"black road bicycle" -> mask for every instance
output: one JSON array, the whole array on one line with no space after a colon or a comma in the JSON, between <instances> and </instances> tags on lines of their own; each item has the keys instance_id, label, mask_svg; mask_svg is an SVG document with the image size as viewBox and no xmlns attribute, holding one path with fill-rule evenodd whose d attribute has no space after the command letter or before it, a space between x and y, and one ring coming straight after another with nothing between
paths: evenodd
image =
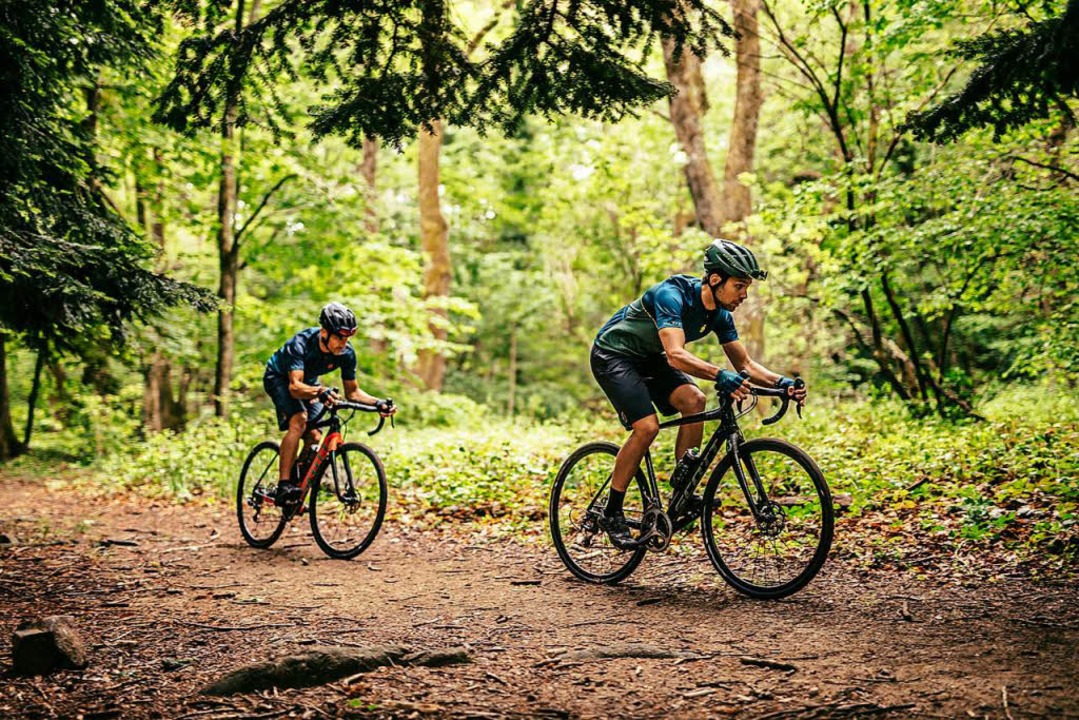
<instances>
[{"instance_id":1,"label":"black road bicycle","mask_svg":"<svg viewBox=\"0 0 1079 720\"><path fill-rule=\"evenodd\" d=\"M736 421L755 407L760 396L780 398L779 410L762 424L773 425L786 413L790 399L785 390L752 386L750 406L737 411L728 397L720 397L719 408L662 423L660 429L718 419L719 425L708 440L688 482L671 494L669 505L664 511L650 452L628 486L624 509L628 525L635 534L634 547L624 550L616 549L598 523L606 504L611 474L619 446L609 442L593 442L580 447L564 461L552 486L549 504L549 521L553 542L562 561L575 576L589 582L614 584L626 578L638 567L647 551L665 551L674 533L689 527L699 517L706 554L723 579L741 593L755 598L774 599L785 597L804 587L821 569L833 540L834 511L829 488L819 468L805 451L782 439L744 439ZM714 467L700 498L694 493L725 443L726 451Z\"/></svg>"},{"instance_id":2,"label":"black road bicycle","mask_svg":"<svg viewBox=\"0 0 1079 720\"><path fill-rule=\"evenodd\" d=\"M317 416L308 420L305 432L323 428L330 428L315 452L306 449L299 454L292 468L292 477L300 486L298 497L288 502L277 502L279 442L264 441L253 448L242 467L237 492L237 515L241 532L247 543L256 548L268 548L276 542L289 522L297 516L308 513L313 536L319 547L331 558L350 559L362 553L376 537L384 517L388 492L384 468L374 451L363 443L345 442L341 431L357 412L379 412L375 406L340 400L332 407L324 406ZM367 434L372 436L382 429L386 418L380 416L378 426ZM341 411L352 411L344 420L339 415Z\"/></svg>"}]
</instances>

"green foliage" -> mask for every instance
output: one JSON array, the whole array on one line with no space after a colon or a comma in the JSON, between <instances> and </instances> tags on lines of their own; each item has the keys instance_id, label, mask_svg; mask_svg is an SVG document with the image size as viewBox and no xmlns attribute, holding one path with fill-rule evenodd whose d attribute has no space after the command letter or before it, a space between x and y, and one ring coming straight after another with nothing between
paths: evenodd
<instances>
[{"instance_id":1,"label":"green foliage","mask_svg":"<svg viewBox=\"0 0 1079 720\"><path fill-rule=\"evenodd\" d=\"M810 450L835 494L852 498L840 515L848 529L840 534L840 547L856 551L861 538L883 525L905 533L919 527L960 540L1060 554L1075 553L1079 527L1079 459L1073 452L1079 440L1079 405L1070 397L1048 395L1045 389L1030 388L1002 395L979 409L990 418L984 423L955 423L933 418L915 419L896 401L838 402L815 398L804 422L786 421L776 428L751 428L750 436L782 436ZM366 417L357 417L349 434L372 445L384 460L391 489L390 517L396 522L432 527L461 521L492 525L492 531L542 535L547 493L561 463L573 448L587 440L624 438L611 416L556 423L512 422L482 414L478 407L458 404L452 426L424 428L406 425L369 439L360 434ZM121 490L180 500L231 502L239 469L250 447L270 434L269 412L259 408L227 423L205 420L183 434L162 433L138 443L118 441L107 445L89 486L113 492ZM653 453L661 483L673 466L673 433L663 433Z\"/></svg>"},{"instance_id":2,"label":"green foliage","mask_svg":"<svg viewBox=\"0 0 1079 720\"><path fill-rule=\"evenodd\" d=\"M1006 132L1035 120L1051 117L1067 100L1079 97L1079 0L1069 0L1060 15L1029 22L1026 27L993 31L958 43L954 53L967 60L979 63L962 90L926 110L912 113L907 120L917 136L931 140L949 141L974 128L992 126L995 138L1000 138ZM1031 17L1024 6L1021 12ZM1056 1L1045 5L1059 6Z\"/></svg>"},{"instance_id":3,"label":"green foliage","mask_svg":"<svg viewBox=\"0 0 1079 720\"><path fill-rule=\"evenodd\" d=\"M152 253L107 202L100 185L103 172L93 156L94 106L84 111L76 100L84 91L93 99L100 69L107 65L135 70L146 61L152 47L151 36L160 29L160 18L133 2L116 2L9 6L0 21L0 66L4 67L0 93L0 240L0 325L25 333L26 339L37 347L71 348L77 336L105 326L114 339L123 339L123 323L184 302L208 309L211 303L208 292L148 271L144 265Z\"/></svg>"},{"instance_id":4,"label":"green foliage","mask_svg":"<svg viewBox=\"0 0 1079 720\"><path fill-rule=\"evenodd\" d=\"M566 113L617 121L640 106L668 96L670 86L643 73L641 67L657 38L673 38L678 52L689 48L704 56L731 28L708 4L697 0L676 3L671 0L589 0L565 6L556 0L537 0L517 5L512 13L497 14L475 38L470 38L446 0L387 1L355 5L324 0L286 0L244 28L241 2L236 18L223 12L228 3L176 3L205 29L181 43L176 76L163 93L158 118L178 130L216 127L230 105L239 102L239 123L265 122L278 131L286 110L275 81L280 77L296 78L298 63L326 90L322 103L310 107L315 135L341 134L358 146L366 136L397 145L435 118L482 129L493 123L511 132L526 114L537 113L549 117ZM501 39L485 43L482 58L472 58L474 47L495 30ZM249 96L278 112L254 116Z\"/></svg>"}]
</instances>

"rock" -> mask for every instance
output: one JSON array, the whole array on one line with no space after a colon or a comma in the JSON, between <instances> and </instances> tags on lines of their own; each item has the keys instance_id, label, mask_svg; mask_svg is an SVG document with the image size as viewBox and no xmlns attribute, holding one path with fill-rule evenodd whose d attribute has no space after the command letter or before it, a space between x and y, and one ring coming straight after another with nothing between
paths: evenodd
<instances>
[{"instance_id":1,"label":"rock","mask_svg":"<svg viewBox=\"0 0 1079 720\"><path fill-rule=\"evenodd\" d=\"M23 621L14 632L12 640L13 672L20 674L47 674L57 669L82 669L88 665L89 657L87 646L73 625L74 621L70 616L51 616L43 619Z\"/></svg>"},{"instance_id":2,"label":"rock","mask_svg":"<svg viewBox=\"0 0 1079 720\"><path fill-rule=\"evenodd\" d=\"M317 646L307 652L272 661L245 666L236 670L201 690L204 695L228 695L274 688L295 688L316 686L388 665L420 665L437 667L471 662L471 657L462 647L441 651L415 651L399 646L373 646L360 648L328 646Z\"/></svg>"}]
</instances>

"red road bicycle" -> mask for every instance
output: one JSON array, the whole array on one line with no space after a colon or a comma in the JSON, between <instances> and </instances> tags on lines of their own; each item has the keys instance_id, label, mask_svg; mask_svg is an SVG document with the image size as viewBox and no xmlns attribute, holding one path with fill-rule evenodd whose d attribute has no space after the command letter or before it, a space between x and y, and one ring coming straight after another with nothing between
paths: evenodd
<instances>
[{"instance_id":1,"label":"red road bicycle","mask_svg":"<svg viewBox=\"0 0 1079 720\"><path fill-rule=\"evenodd\" d=\"M247 543L256 548L268 548L275 543L291 520L305 513L309 515L310 526L316 543L331 558L350 559L362 553L376 538L384 517L388 492L384 468L375 451L361 443L344 441L343 430L357 412L379 412L375 406L339 400L333 407L326 407L315 417L308 421L306 431L324 428L330 429L312 456L310 450L300 453L292 468L293 478L299 478L300 492L297 499L280 503L276 501L280 447L278 442L266 441L254 446L243 465L237 489L237 515L241 532ZM372 436L382 429L386 417L380 417L378 426L367 434ZM343 420L338 413L352 411Z\"/></svg>"}]
</instances>

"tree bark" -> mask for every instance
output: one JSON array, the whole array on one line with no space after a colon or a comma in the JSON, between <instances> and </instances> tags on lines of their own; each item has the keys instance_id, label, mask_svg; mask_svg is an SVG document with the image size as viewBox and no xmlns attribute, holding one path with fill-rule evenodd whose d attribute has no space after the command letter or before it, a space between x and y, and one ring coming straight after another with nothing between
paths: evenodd
<instances>
[{"instance_id":1,"label":"tree bark","mask_svg":"<svg viewBox=\"0 0 1079 720\"><path fill-rule=\"evenodd\" d=\"M725 166L722 199L722 223L741 221L752 212L750 189L739 182L739 175L753 171L760 112L763 99L761 84L759 23L758 25L759 0L731 0L735 30L740 34L736 44L737 75L734 114L729 137L729 145Z\"/></svg>"},{"instance_id":2,"label":"tree bark","mask_svg":"<svg viewBox=\"0 0 1079 720\"><path fill-rule=\"evenodd\" d=\"M752 212L751 190L739 181L739 176L753 171L760 113L763 100L761 85L759 23L758 25L759 0L731 0L734 26L739 35L736 44L736 98L724 171L721 225L745 220ZM763 361L766 355L765 334L765 308L758 292L751 295L741 311L740 333L751 357Z\"/></svg>"},{"instance_id":3,"label":"tree bark","mask_svg":"<svg viewBox=\"0 0 1079 720\"><path fill-rule=\"evenodd\" d=\"M25 452L25 446L17 440L10 412L10 396L6 373L6 353L5 346L6 334L0 331L0 460L7 460L15 457Z\"/></svg>"},{"instance_id":4,"label":"tree bark","mask_svg":"<svg viewBox=\"0 0 1079 720\"><path fill-rule=\"evenodd\" d=\"M171 362L161 350L155 349L144 371L143 427L146 431L154 432L181 427L185 423L186 409L183 403L174 398ZM158 269L164 272L168 267L165 230L163 215L164 191L163 182L159 180L149 207L149 238L159 250ZM153 159L160 178L163 173L163 157L159 148L153 148Z\"/></svg>"},{"instance_id":5,"label":"tree bark","mask_svg":"<svg viewBox=\"0 0 1079 720\"><path fill-rule=\"evenodd\" d=\"M703 130L703 117L709 107L700 67L700 59L688 49L684 49L680 57L674 58L674 40L663 40L664 57L668 79L678 92L670 101L670 118L677 138L687 157L684 172L695 206L697 219L703 230L714 237L719 235L722 227L722 200L712 167L708 159Z\"/></svg>"},{"instance_id":6,"label":"tree bark","mask_svg":"<svg viewBox=\"0 0 1079 720\"><path fill-rule=\"evenodd\" d=\"M238 98L233 96L228 99L221 130L221 175L218 199L218 227L219 281L218 296L221 300L221 308L218 313L217 356L214 390L215 415L227 418L229 403L228 395L234 357L234 308L238 278L238 254L234 234L234 221L236 208L237 190L235 161L235 125L238 114ZM244 19L244 0L239 0L234 27L237 33L242 32Z\"/></svg>"},{"instance_id":7,"label":"tree bark","mask_svg":"<svg viewBox=\"0 0 1079 720\"><path fill-rule=\"evenodd\" d=\"M511 419L515 413L515 404L517 365L517 329L515 324L511 329L508 379L509 383L507 413Z\"/></svg>"},{"instance_id":8,"label":"tree bark","mask_svg":"<svg viewBox=\"0 0 1079 720\"><path fill-rule=\"evenodd\" d=\"M28 450L32 433L35 410L39 393L40 392L42 371L48 354L46 347L44 346L38 349L36 359L30 394L29 395L27 406L28 411L24 434L23 445Z\"/></svg>"},{"instance_id":9,"label":"tree bark","mask_svg":"<svg viewBox=\"0 0 1079 720\"><path fill-rule=\"evenodd\" d=\"M424 274L424 300L447 298L451 279L451 262L448 244L448 225L441 212L439 193L439 158L442 134L441 121L436 119L431 122L432 133L421 127L419 134L419 154L418 163L419 185L419 202L422 248L427 258ZM420 353L417 372L429 389L441 390L444 380L446 361L444 354L437 350L425 350ZM435 316L429 325L435 340L444 341L447 336L446 322L447 312L444 307L432 310Z\"/></svg>"},{"instance_id":10,"label":"tree bark","mask_svg":"<svg viewBox=\"0 0 1079 720\"><path fill-rule=\"evenodd\" d=\"M368 233L374 235L379 231L378 218L375 205L376 193L376 179L378 144L376 140L370 137L365 137L363 143L363 158L360 170L365 183L366 216L365 227Z\"/></svg>"}]
</instances>

